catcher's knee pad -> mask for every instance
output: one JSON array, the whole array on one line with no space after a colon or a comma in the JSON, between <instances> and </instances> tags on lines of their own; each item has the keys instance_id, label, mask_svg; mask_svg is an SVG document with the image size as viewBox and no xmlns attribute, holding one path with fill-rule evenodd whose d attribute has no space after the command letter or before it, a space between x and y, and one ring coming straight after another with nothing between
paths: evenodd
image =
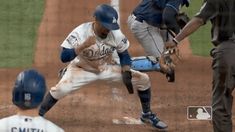
<instances>
[{"instance_id":1,"label":"catcher's knee pad","mask_svg":"<svg viewBox=\"0 0 235 132\"><path fill-rule=\"evenodd\" d=\"M141 57L133 57L132 60L131 68L138 71L160 71L160 66L158 62L159 61L155 61L155 62L149 59L148 57L143 56Z\"/></svg>"}]
</instances>

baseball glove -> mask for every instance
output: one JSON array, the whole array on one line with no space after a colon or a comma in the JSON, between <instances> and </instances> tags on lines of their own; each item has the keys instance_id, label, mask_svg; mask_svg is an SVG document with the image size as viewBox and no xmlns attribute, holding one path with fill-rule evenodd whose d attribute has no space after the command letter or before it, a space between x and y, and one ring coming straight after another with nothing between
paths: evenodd
<instances>
[{"instance_id":1,"label":"baseball glove","mask_svg":"<svg viewBox=\"0 0 235 132\"><path fill-rule=\"evenodd\" d=\"M167 73L169 73L174 70L177 63L181 60L179 54L179 50L177 46L175 47L170 49L166 49L162 55L159 60L160 67L162 71L162 72Z\"/></svg>"},{"instance_id":2,"label":"baseball glove","mask_svg":"<svg viewBox=\"0 0 235 132\"><path fill-rule=\"evenodd\" d=\"M178 13L178 15L176 17L177 22L181 29L190 21L190 19L185 12L180 12L182 13Z\"/></svg>"}]
</instances>

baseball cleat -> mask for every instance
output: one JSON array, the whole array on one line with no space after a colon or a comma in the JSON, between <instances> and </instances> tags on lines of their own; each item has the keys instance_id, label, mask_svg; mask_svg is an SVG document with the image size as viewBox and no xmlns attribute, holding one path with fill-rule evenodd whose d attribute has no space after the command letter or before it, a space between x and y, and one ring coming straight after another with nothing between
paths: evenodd
<instances>
[{"instance_id":1,"label":"baseball cleat","mask_svg":"<svg viewBox=\"0 0 235 132\"><path fill-rule=\"evenodd\" d=\"M147 112L149 113L142 113L140 120L145 123L150 123L153 127L158 129L161 130L166 130L168 126L162 121L154 114L151 112Z\"/></svg>"}]
</instances>

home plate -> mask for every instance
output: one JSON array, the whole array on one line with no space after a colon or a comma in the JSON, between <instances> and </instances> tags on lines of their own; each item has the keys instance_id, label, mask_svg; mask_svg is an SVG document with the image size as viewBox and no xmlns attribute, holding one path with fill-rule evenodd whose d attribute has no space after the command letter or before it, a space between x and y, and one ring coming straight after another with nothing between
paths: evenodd
<instances>
[{"instance_id":1,"label":"home plate","mask_svg":"<svg viewBox=\"0 0 235 132\"><path fill-rule=\"evenodd\" d=\"M121 119L114 119L112 120L113 124L135 124L140 125L138 124L143 124L143 122L139 119L138 119L131 117L124 117Z\"/></svg>"}]
</instances>

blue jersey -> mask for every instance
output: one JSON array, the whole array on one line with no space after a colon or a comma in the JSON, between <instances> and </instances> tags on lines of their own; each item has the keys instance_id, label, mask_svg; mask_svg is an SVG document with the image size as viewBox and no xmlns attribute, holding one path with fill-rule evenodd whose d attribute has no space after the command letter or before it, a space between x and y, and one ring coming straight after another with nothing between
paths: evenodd
<instances>
[{"instance_id":1,"label":"blue jersey","mask_svg":"<svg viewBox=\"0 0 235 132\"><path fill-rule=\"evenodd\" d=\"M162 16L164 8L167 7L173 8L176 12L178 12L181 5L183 6L185 4L187 5L188 0L143 0L135 9L133 12L134 16L135 15L139 21L143 21L143 20L149 24L153 26L159 27L162 23Z\"/></svg>"}]
</instances>

